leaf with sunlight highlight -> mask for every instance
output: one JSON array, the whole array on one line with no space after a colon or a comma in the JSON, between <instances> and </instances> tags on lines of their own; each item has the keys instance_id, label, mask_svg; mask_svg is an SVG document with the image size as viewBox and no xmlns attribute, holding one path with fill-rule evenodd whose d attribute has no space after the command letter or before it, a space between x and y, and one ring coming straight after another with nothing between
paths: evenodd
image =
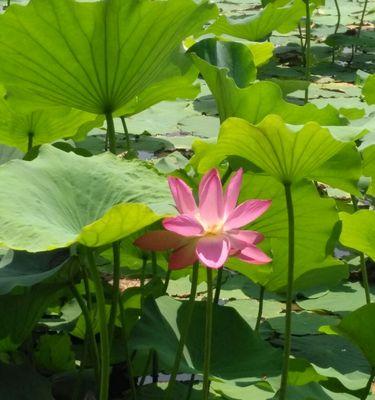
<instances>
[{"instance_id":1,"label":"leaf with sunlight highlight","mask_svg":"<svg viewBox=\"0 0 375 400\"><path fill-rule=\"evenodd\" d=\"M191 0L168 1L134 0L112 0L89 2L79 2L72 0L32 0L26 5L13 4L0 18L0 78L15 96L20 95L20 101L30 102L32 106L39 103L67 106L96 114L116 113L129 115L140 111L162 100L184 97L194 97L198 90L192 84L198 75L189 58L185 56L181 44L184 39L200 30L207 21L216 16L217 9L215 5L205 2L198 4Z\"/></svg>"},{"instance_id":2,"label":"leaf with sunlight highlight","mask_svg":"<svg viewBox=\"0 0 375 400\"><path fill-rule=\"evenodd\" d=\"M30 162L18 160L9 162L0 168L0 179L3 185L0 194L0 223L2 227L0 234L0 243L10 248L32 252L44 251L68 246L74 243L79 243L91 247L95 247L110 243L134 232L160 219L162 215L173 211L166 179L137 160L122 160L108 153L87 158L64 152L48 145L42 147L38 158Z\"/></svg>"}]
</instances>

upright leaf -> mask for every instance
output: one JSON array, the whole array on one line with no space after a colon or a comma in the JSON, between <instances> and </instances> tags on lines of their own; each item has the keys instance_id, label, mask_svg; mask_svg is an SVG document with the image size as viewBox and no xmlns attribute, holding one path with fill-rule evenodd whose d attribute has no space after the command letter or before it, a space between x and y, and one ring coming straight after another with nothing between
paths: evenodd
<instances>
[{"instance_id":1,"label":"upright leaf","mask_svg":"<svg viewBox=\"0 0 375 400\"><path fill-rule=\"evenodd\" d=\"M32 0L26 5L12 5L5 14L0 16L0 78L16 94L27 96L24 100L67 106L96 114L113 113L132 114L162 100L195 95L197 90L191 85L197 76L189 59L185 56L181 46L182 40L200 30L203 24L216 15L217 6L205 2L198 4L191 0L170 1L132 0L112 0L89 2L80 2L72 0Z\"/></svg>"},{"instance_id":2,"label":"upright leaf","mask_svg":"<svg viewBox=\"0 0 375 400\"><path fill-rule=\"evenodd\" d=\"M227 52L224 67L221 59L217 60L205 51L207 41L202 41L189 48L194 62L202 74L216 100L221 122L232 116L242 118L252 123L258 123L269 114L276 114L281 116L287 123L299 125L311 121L315 121L322 125L343 125L346 121L340 118L338 111L329 105L321 109L310 103L303 106L299 106L285 101L280 87L275 82L265 81L256 82L245 87L243 80L237 79L238 71L242 71L253 59L245 44L236 43L236 54L242 45L241 57L232 57L234 52ZM230 46L227 41L226 48Z\"/></svg>"},{"instance_id":3,"label":"upright leaf","mask_svg":"<svg viewBox=\"0 0 375 400\"><path fill-rule=\"evenodd\" d=\"M347 247L355 249L366 254L375 260L375 212L370 210L361 210L353 214L349 214L344 212L340 212L340 219L342 222L342 231L340 237L340 242Z\"/></svg>"}]
</instances>

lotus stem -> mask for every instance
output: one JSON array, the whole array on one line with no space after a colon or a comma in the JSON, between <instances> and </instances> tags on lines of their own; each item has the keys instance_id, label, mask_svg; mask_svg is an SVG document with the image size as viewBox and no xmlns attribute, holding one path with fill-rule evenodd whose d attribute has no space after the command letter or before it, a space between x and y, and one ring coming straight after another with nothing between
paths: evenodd
<instances>
[{"instance_id":1,"label":"lotus stem","mask_svg":"<svg viewBox=\"0 0 375 400\"><path fill-rule=\"evenodd\" d=\"M305 53L306 63L305 74L305 78L308 84L309 82L310 84L311 72L311 23L310 6L310 2L309 0L305 0L306 10L306 32L305 47L306 45ZM308 86L305 90L305 103L307 103L309 99L309 88Z\"/></svg>"},{"instance_id":2,"label":"lotus stem","mask_svg":"<svg viewBox=\"0 0 375 400\"><path fill-rule=\"evenodd\" d=\"M361 400L366 400L371 392L372 385L375 378L375 368L373 368L370 375L368 382L364 390L363 395L361 398Z\"/></svg>"},{"instance_id":3,"label":"lotus stem","mask_svg":"<svg viewBox=\"0 0 375 400\"><path fill-rule=\"evenodd\" d=\"M199 264L197 261L193 266L192 278L191 283L191 289L189 299L187 305L186 315L184 320L184 324L181 331L180 338L178 346L175 357L174 363L168 385L165 400L169 400L172 399L173 391L182 357L185 344L187 338L192 317L194 309L196 293L197 292L198 276Z\"/></svg>"},{"instance_id":4,"label":"lotus stem","mask_svg":"<svg viewBox=\"0 0 375 400\"><path fill-rule=\"evenodd\" d=\"M334 0L335 5L337 12L337 22L335 28L334 33L335 35L338 31L341 20L341 13L340 8L338 2L338 0Z\"/></svg>"},{"instance_id":5,"label":"lotus stem","mask_svg":"<svg viewBox=\"0 0 375 400\"><path fill-rule=\"evenodd\" d=\"M288 217L288 268L287 293L285 327L285 337L283 361L283 366L279 396L279 400L286 400L287 396L288 377L289 367L289 363L291 348L291 331L292 313L293 293L294 271L295 245L295 230L294 211L291 188L291 183L285 183L284 185L286 202Z\"/></svg>"},{"instance_id":6,"label":"lotus stem","mask_svg":"<svg viewBox=\"0 0 375 400\"><path fill-rule=\"evenodd\" d=\"M188 392L186 398L186 400L190 400L192 394L194 383L195 378L195 374L191 374L191 376L189 381Z\"/></svg>"},{"instance_id":7,"label":"lotus stem","mask_svg":"<svg viewBox=\"0 0 375 400\"><path fill-rule=\"evenodd\" d=\"M116 136L113 117L111 112L105 114L105 116L107 124L107 133L106 138L108 142L109 151L114 154L116 154Z\"/></svg>"},{"instance_id":8,"label":"lotus stem","mask_svg":"<svg viewBox=\"0 0 375 400\"><path fill-rule=\"evenodd\" d=\"M109 390L110 360L110 350L108 330L106 317L105 300L104 292L101 280L97 268L94 256L93 250L87 247L87 258L92 280L94 284L95 289L98 313L99 320L100 340L101 367L100 376L100 381L99 400L108 400Z\"/></svg>"},{"instance_id":9,"label":"lotus stem","mask_svg":"<svg viewBox=\"0 0 375 400\"><path fill-rule=\"evenodd\" d=\"M129 133L126 122L124 115L120 117L122 123L125 136L126 146L126 150L129 152L131 149L131 147Z\"/></svg>"},{"instance_id":10,"label":"lotus stem","mask_svg":"<svg viewBox=\"0 0 375 400\"><path fill-rule=\"evenodd\" d=\"M260 286L259 305L258 309L258 313L255 327L255 331L258 332L259 332L260 325L262 317L263 312L264 298L265 289L264 286Z\"/></svg>"},{"instance_id":11,"label":"lotus stem","mask_svg":"<svg viewBox=\"0 0 375 400\"><path fill-rule=\"evenodd\" d=\"M157 383L158 381L158 375L159 377L158 370L158 355L156 351L154 349L152 359L152 381L153 383Z\"/></svg>"},{"instance_id":12,"label":"lotus stem","mask_svg":"<svg viewBox=\"0 0 375 400\"><path fill-rule=\"evenodd\" d=\"M365 261L365 256L363 252L359 252L360 258L360 265L362 277L362 282L364 289L365 294L366 304L370 304L371 303L370 290L368 278L367 269ZM358 211L358 199L353 195L351 195L352 202L354 211Z\"/></svg>"},{"instance_id":13,"label":"lotus stem","mask_svg":"<svg viewBox=\"0 0 375 400\"><path fill-rule=\"evenodd\" d=\"M121 297L120 295L119 298L119 302L120 318L122 329L122 333L124 344L125 355L129 374L129 377L132 394L132 398L133 400L137 400L137 394L133 368L131 360L129 353L129 350L127 336L125 318L125 312Z\"/></svg>"},{"instance_id":14,"label":"lotus stem","mask_svg":"<svg viewBox=\"0 0 375 400\"><path fill-rule=\"evenodd\" d=\"M222 284L223 271L224 267L222 267L218 269L218 272L216 282L216 286L214 299L214 303L217 304L218 304L220 297L221 288Z\"/></svg>"},{"instance_id":15,"label":"lotus stem","mask_svg":"<svg viewBox=\"0 0 375 400\"><path fill-rule=\"evenodd\" d=\"M145 382L152 359L153 355L153 350L150 350L146 362L141 379L139 383L139 386L143 386Z\"/></svg>"},{"instance_id":16,"label":"lotus stem","mask_svg":"<svg viewBox=\"0 0 375 400\"><path fill-rule=\"evenodd\" d=\"M91 349L93 360L95 375L99 379L100 362L99 353L96 340L91 318L90 311L85 301L82 296L77 289L74 284L70 284L69 287L74 297L77 301L81 309L85 322L86 330L86 334L88 338L91 345Z\"/></svg>"},{"instance_id":17,"label":"lotus stem","mask_svg":"<svg viewBox=\"0 0 375 400\"><path fill-rule=\"evenodd\" d=\"M368 2L368 0L365 0L365 1L361 17L360 22L358 29L357 36L359 38L363 27L364 21L364 20L366 13Z\"/></svg>"},{"instance_id":18,"label":"lotus stem","mask_svg":"<svg viewBox=\"0 0 375 400\"><path fill-rule=\"evenodd\" d=\"M210 379L209 381L210 369L211 354L212 342L212 331L213 309L213 296L212 273L212 268L206 268L207 274L207 290L206 313L205 335L204 356L203 383L203 400L209 400Z\"/></svg>"},{"instance_id":19,"label":"lotus stem","mask_svg":"<svg viewBox=\"0 0 375 400\"><path fill-rule=\"evenodd\" d=\"M29 132L28 135L28 139L27 152L30 152L32 150L33 146L33 142L34 134L31 132Z\"/></svg>"},{"instance_id":20,"label":"lotus stem","mask_svg":"<svg viewBox=\"0 0 375 400\"><path fill-rule=\"evenodd\" d=\"M120 283L120 254L121 250L120 245L120 241L117 241L112 244L113 256L113 276L112 295L111 308L108 326L109 343L111 344L113 337L115 327L115 323L117 314L117 306L119 302L120 292L120 287L119 289Z\"/></svg>"},{"instance_id":21,"label":"lotus stem","mask_svg":"<svg viewBox=\"0 0 375 400\"><path fill-rule=\"evenodd\" d=\"M164 285L164 288L163 291L165 295L167 292L168 287L170 279L171 274L171 270L169 268L166 274Z\"/></svg>"}]
</instances>

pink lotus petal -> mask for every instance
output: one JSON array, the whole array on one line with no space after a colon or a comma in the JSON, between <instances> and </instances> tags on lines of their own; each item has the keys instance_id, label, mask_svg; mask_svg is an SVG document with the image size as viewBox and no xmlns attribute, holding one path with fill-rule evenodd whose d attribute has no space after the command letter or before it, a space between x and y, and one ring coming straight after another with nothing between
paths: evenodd
<instances>
[{"instance_id":1,"label":"pink lotus petal","mask_svg":"<svg viewBox=\"0 0 375 400\"><path fill-rule=\"evenodd\" d=\"M260 216L269 208L271 204L271 200L249 200L236 207L228 217L225 223L224 227L225 231L239 228L248 224L253 221Z\"/></svg>"},{"instance_id":2,"label":"pink lotus petal","mask_svg":"<svg viewBox=\"0 0 375 400\"><path fill-rule=\"evenodd\" d=\"M243 174L243 170L241 167L234 175L231 179L226 189L224 197L225 207L225 215L229 215L231 211L235 209L239 195L241 187Z\"/></svg>"},{"instance_id":3,"label":"pink lotus petal","mask_svg":"<svg viewBox=\"0 0 375 400\"><path fill-rule=\"evenodd\" d=\"M197 211L197 206L194 198L192 193L192 189L182 180L178 178L174 177L168 177L168 181L170 188L172 194L178 211L182 214L195 215Z\"/></svg>"},{"instance_id":4,"label":"pink lotus petal","mask_svg":"<svg viewBox=\"0 0 375 400\"><path fill-rule=\"evenodd\" d=\"M232 230L225 233L226 237L230 240L231 249L241 250L250 245L254 245L262 241L265 237L260 233L255 231L245 230Z\"/></svg>"},{"instance_id":5,"label":"pink lotus petal","mask_svg":"<svg viewBox=\"0 0 375 400\"><path fill-rule=\"evenodd\" d=\"M171 231L183 236L195 236L199 235L203 232L203 228L201 224L193 217L189 215L183 214L175 217L165 218L163 221L163 225L166 230Z\"/></svg>"},{"instance_id":6,"label":"pink lotus petal","mask_svg":"<svg viewBox=\"0 0 375 400\"><path fill-rule=\"evenodd\" d=\"M235 257L240 259L243 261L253 264L266 264L272 261L272 259L266 254L261 250L256 247L256 246L251 245L245 248L235 255Z\"/></svg>"},{"instance_id":7,"label":"pink lotus petal","mask_svg":"<svg viewBox=\"0 0 375 400\"><path fill-rule=\"evenodd\" d=\"M206 236L199 239L197 245L196 249L196 253L201 262L206 266L212 268L221 268L226 261L229 255L230 244L228 239L221 235Z\"/></svg>"},{"instance_id":8,"label":"pink lotus petal","mask_svg":"<svg viewBox=\"0 0 375 400\"><path fill-rule=\"evenodd\" d=\"M205 175L201 182L199 189L199 207L200 215L202 222L207 227L221 223L224 213L224 199L222 186L219 174L217 170L213 169Z\"/></svg>"},{"instance_id":9,"label":"pink lotus petal","mask_svg":"<svg viewBox=\"0 0 375 400\"><path fill-rule=\"evenodd\" d=\"M173 232L167 231L160 231L153 231L147 233L135 240L134 244L143 250L154 251L163 251L175 248L178 248L185 244L187 240L186 237L177 234Z\"/></svg>"},{"instance_id":10,"label":"pink lotus petal","mask_svg":"<svg viewBox=\"0 0 375 400\"><path fill-rule=\"evenodd\" d=\"M170 256L169 261L169 269L180 269L191 265L196 262L198 258L196 252L196 241L197 240L193 239L188 241L188 243L174 251Z\"/></svg>"}]
</instances>

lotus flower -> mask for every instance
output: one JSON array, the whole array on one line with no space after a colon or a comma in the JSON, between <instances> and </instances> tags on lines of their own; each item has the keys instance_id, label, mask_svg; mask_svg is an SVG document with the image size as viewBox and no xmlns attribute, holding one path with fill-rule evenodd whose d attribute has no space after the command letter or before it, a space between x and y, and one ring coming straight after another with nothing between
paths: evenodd
<instances>
[{"instance_id":1,"label":"lotus flower","mask_svg":"<svg viewBox=\"0 0 375 400\"><path fill-rule=\"evenodd\" d=\"M190 266L198 260L207 267L216 269L221 268L230 256L252 264L265 264L272 260L256 246L264 237L259 232L239 229L253 221L261 215L269 208L271 201L267 200L249 200L237 206L237 202L241 186L243 173L242 169L238 170L230 181L224 193L219 174L217 169L213 169L202 177L199 187L199 207L197 205L190 187L183 181L175 177L169 177L168 181L179 215L175 217L168 217L163 220L164 231L155 231L147 233L134 242L140 249L156 251L173 250L169 259L169 269L178 269Z\"/></svg>"}]
</instances>

